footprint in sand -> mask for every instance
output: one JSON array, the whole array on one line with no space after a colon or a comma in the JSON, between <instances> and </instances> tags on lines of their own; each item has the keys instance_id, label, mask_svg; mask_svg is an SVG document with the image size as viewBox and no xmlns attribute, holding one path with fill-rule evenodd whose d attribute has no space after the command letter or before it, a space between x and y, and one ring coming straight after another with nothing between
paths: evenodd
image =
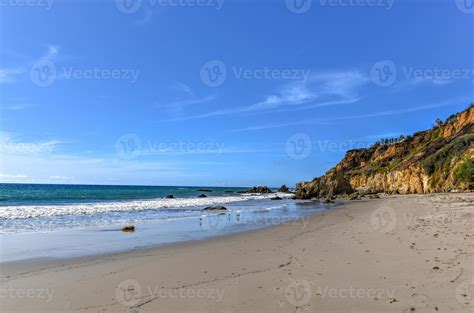
<instances>
[{"instance_id":1,"label":"footprint in sand","mask_svg":"<svg viewBox=\"0 0 474 313\"><path fill-rule=\"evenodd\" d=\"M456 299L457 299L459 303L467 305L474 306L474 278L471 278L473 279L463 281L456 287L455 292Z\"/></svg>"}]
</instances>

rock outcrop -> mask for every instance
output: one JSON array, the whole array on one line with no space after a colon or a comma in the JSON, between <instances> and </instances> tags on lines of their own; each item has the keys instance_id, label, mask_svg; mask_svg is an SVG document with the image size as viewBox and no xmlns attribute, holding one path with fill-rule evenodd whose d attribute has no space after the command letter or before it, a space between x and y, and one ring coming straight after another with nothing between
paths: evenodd
<instances>
[{"instance_id":1,"label":"rock outcrop","mask_svg":"<svg viewBox=\"0 0 474 313\"><path fill-rule=\"evenodd\" d=\"M284 193L288 193L290 192L289 188L285 185L282 185L278 190L278 192Z\"/></svg>"},{"instance_id":2,"label":"rock outcrop","mask_svg":"<svg viewBox=\"0 0 474 313\"><path fill-rule=\"evenodd\" d=\"M472 105L467 109L460 113L452 115L444 122L438 120L436 125L430 130L419 132L406 138L402 136L395 140L384 140L367 149L349 150L343 160L323 176L316 178L309 182L298 183L296 187L296 196L301 199L306 199L314 197L323 198L338 195L348 195L357 191L361 194L371 194L381 192L392 194L398 194L444 192L455 189L462 190L474 190L474 106Z\"/></svg>"},{"instance_id":3,"label":"rock outcrop","mask_svg":"<svg viewBox=\"0 0 474 313\"><path fill-rule=\"evenodd\" d=\"M268 193L274 193L266 186L256 186L258 187L254 187L251 189L246 191L242 191L238 193L257 193L261 194Z\"/></svg>"},{"instance_id":4,"label":"rock outcrop","mask_svg":"<svg viewBox=\"0 0 474 313\"><path fill-rule=\"evenodd\" d=\"M223 206L210 206L205 208L201 211L227 211L227 208Z\"/></svg>"},{"instance_id":5,"label":"rock outcrop","mask_svg":"<svg viewBox=\"0 0 474 313\"><path fill-rule=\"evenodd\" d=\"M134 232L135 230L135 226L126 226L122 228L122 232Z\"/></svg>"}]
</instances>

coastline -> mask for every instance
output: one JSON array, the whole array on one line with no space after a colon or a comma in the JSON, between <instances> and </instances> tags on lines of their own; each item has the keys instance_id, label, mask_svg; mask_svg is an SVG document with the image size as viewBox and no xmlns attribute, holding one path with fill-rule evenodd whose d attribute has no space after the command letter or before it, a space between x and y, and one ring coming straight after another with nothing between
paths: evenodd
<instances>
[{"instance_id":1,"label":"coastline","mask_svg":"<svg viewBox=\"0 0 474 313\"><path fill-rule=\"evenodd\" d=\"M473 278L473 211L474 193L391 196L373 200L352 201L334 209L309 217L307 225L294 223L155 248L147 248L126 252L63 260L36 260L2 264L0 288L9 296L2 298L2 312L52 311L113 312L220 312L234 311L253 312L345 312L350 308L352 312L411 312L413 307L417 312L472 312L473 294L463 294L463 289ZM19 297L18 290L30 291L30 296Z\"/></svg>"}]
</instances>

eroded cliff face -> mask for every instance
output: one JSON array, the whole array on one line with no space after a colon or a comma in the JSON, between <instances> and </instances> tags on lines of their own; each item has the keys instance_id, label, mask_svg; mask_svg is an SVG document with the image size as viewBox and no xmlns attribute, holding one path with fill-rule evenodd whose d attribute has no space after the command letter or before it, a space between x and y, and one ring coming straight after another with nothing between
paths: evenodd
<instances>
[{"instance_id":1,"label":"eroded cliff face","mask_svg":"<svg viewBox=\"0 0 474 313\"><path fill-rule=\"evenodd\" d=\"M310 182L297 183L296 194L297 198L325 197L344 194L348 194L358 191L364 193L374 193L378 192L408 194L413 193L426 193L450 191L454 189L467 190L474 189L473 165L474 159L474 107L472 104L467 110L453 115L444 122L439 121L438 125L430 130L419 132L412 136L390 144L377 144L367 149L352 150L347 152L344 158L336 167L329 170L324 176L314 179Z\"/></svg>"}]
</instances>

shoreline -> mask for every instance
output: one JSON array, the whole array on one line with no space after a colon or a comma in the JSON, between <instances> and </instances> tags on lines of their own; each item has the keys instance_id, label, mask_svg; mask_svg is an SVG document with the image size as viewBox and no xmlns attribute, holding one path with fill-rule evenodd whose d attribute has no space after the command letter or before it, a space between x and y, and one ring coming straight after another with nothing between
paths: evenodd
<instances>
[{"instance_id":1,"label":"shoreline","mask_svg":"<svg viewBox=\"0 0 474 313\"><path fill-rule=\"evenodd\" d=\"M31 258L9 261L0 261L0 283L4 278L1 272L13 269L18 273L20 268L30 272L46 267L57 266L62 266L66 264L81 264L89 262L105 261L117 257L129 257L138 256L143 253L148 253L156 250L180 248L185 249L194 245L204 243L209 243L215 241L236 239L240 236L244 236L261 232L270 229L297 224L301 224L303 228L310 220L333 210L336 210L351 203L349 200L341 200L331 204L326 210L310 213L307 215L294 218L290 221L277 224L268 224L252 229L245 229L214 235L197 239L166 243L162 243L122 250L84 255L71 257L45 257ZM308 205L320 206L322 203L318 201L302 200L307 201ZM86 228L74 229L74 231L80 232L89 230L95 227L84 227ZM56 232L59 234L69 230L60 230ZM34 235L35 231L30 233L20 233L23 234ZM121 233L121 229L114 229L117 233Z\"/></svg>"},{"instance_id":2,"label":"shoreline","mask_svg":"<svg viewBox=\"0 0 474 313\"><path fill-rule=\"evenodd\" d=\"M286 224L201 240L119 253L55 261L41 260L0 264L2 274L0 289L35 290L49 289L51 298L22 298L8 297L1 299L4 312L54 311L119 312L226 312L233 308L238 311L251 312L346 312L350 307L353 312L411 312L412 307L418 312L471 312L474 301L471 294L461 295L465 283L474 277L473 257L474 253L473 245L469 240L474 236L472 226L474 193L447 194L392 196L372 200L352 201L330 210L309 217L307 226ZM198 292L203 294L213 289L213 296L197 297ZM394 213L395 221L379 219Z\"/></svg>"},{"instance_id":3,"label":"shoreline","mask_svg":"<svg viewBox=\"0 0 474 313\"><path fill-rule=\"evenodd\" d=\"M15 268L20 265L26 268L40 264L47 266L54 264L71 263L78 263L90 261L96 261L102 259L106 259L118 256L122 257L129 256L138 255L142 253L152 252L158 249L175 248L180 247L184 249L187 246L219 240L224 240L259 232L264 231L270 228L276 228L290 224L294 224L295 222L305 224L308 220L331 210L336 209L340 206L345 205L342 203L335 203L333 207L323 212L319 212L311 213L310 215L297 218L291 221L279 224L269 224L253 229L243 229L238 231L225 233L202 238L184 241L152 245L117 251L78 256L79 257L45 257L25 259L2 262L0 259L0 269L11 268ZM75 231L82 231L90 229L86 227L87 228L75 229ZM112 231L120 232L120 229L115 229ZM65 231L66 230L59 230L58 233ZM33 232L26 234L35 234Z\"/></svg>"},{"instance_id":4,"label":"shoreline","mask_svg":"<svg viewBox=\"0 0 474 313\"><path fill-rule=\"evenodd\" d=\"M117 224L77 227L48 231L31 231L15 233L0 234L0 242L3 246L0 264L28 259L54 258L67 259L124 252L131 250L160 247L188 241L193 242L222 235L239 233L281 224L303 222L312 214L323 212L331 208L327 204L311 201L297 201L286 199L275 201L268 199L258 199L241 201L225 204L229 211L221 212L204 212L199 207L186 210L184 214L176 213L176 217L155 220L154 217L163 213L159 210L140 213L152 217L151 221L146 219L127 221ZM136 231L125 233L120 230L125 225L135 225ZM171 217L173 213L163 212Z\"/></svg>"}]
</instances>

